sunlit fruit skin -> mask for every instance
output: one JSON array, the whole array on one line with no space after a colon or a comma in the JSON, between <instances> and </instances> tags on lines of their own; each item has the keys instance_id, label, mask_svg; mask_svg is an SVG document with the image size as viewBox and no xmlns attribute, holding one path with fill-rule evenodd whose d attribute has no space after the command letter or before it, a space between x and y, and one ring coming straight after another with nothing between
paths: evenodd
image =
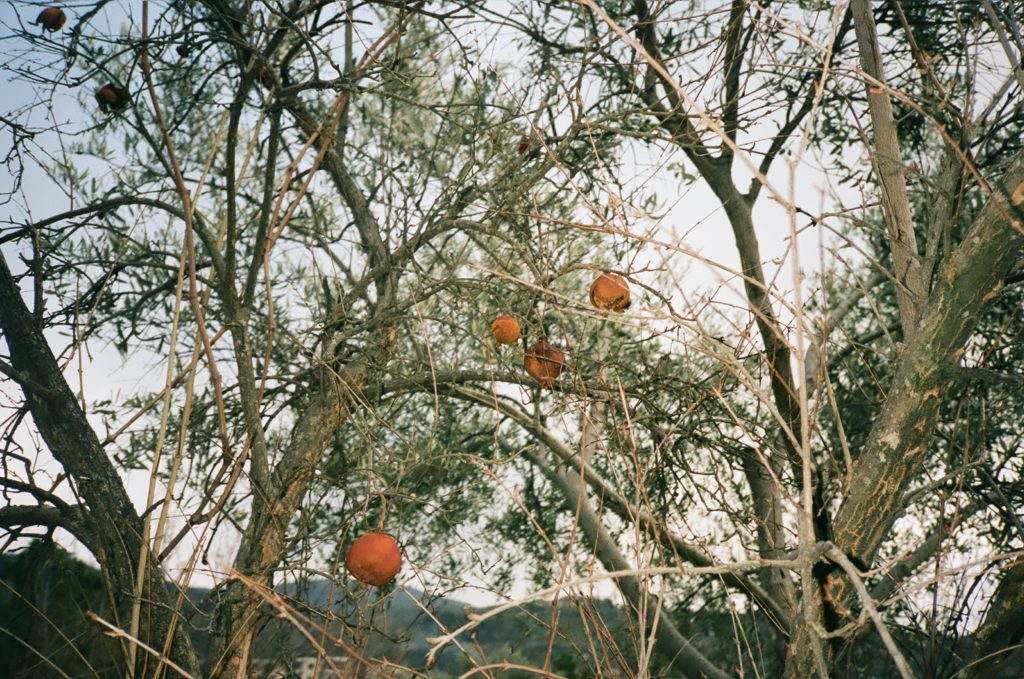
<instances>
[{"instance_id":1,"label":"sunlit fruit skin","mask_svg":"<svg viewBox=\"0 0 1024 679\"><path fill-rule=\"evenodd\" d=\"M346 567L352 577L365 584L379 587L383 587L392 581L401 568L401 552L396 541L388 534L376 532L366 534L357 539L349 548L345 561Z\"/></svg>"},{"instance_id":2,"label":"sunlit fruit skin","mask_svg":"<svg viewBox=\"0 0 1024 679\"><path fill-rule=\"evenodd\" d=\"M491 334L499 344L508 345L515 343L520 338L520 328L519 324L515 318L509 315L502 315L495 319L491 325Z\"/></svg>"},{"instance_id":3,"label":"sunlit fruit skin","mask_svg":"<svg viewBox=\"0 0 1024 679\"><path fill-rule=\"evenodd\" d=\"M105 111L115 111L124 108L128 102L128 93L122 88L113 83L108 83L97 90L95 94L96 99L101 109Z\"/></svg>"},{"instance_id":4,"label":"sunlit fruit skin","mask_svg":"<svg viewBox=\"0 0 1024 679\"><path fill-rule=\"evenodd\" d=\"M524 368L529 375L539 382L542 387L551 388L564 369L566 360L564 353L552 344L542 341L538 341L527 350L524 360Z\"/></svg>"},{"instance_id":5,"label":"sunlit fruit skin","mask_svg":"<svg viewBox=\"0 0 1024 679\"><path fill-rule=\"evenodd\" d=\"M56 7L47 7L41 11L37 18L35 23L42 26L46 30L53 32L60 30L66 23L67 17L64 11Z\"/></svg>"},{"instance_id":6,"label":"sunlit fruit skin","mask_svg":"<svg viewBox=\"0 0 1024 679\"><path fill-rule=\"evenodd\" d=\"M622 312L630 306L630 290L627 282L621 277L615 274L607 273L597 278L591 286L589 294L591 303L599 309L607 311Z\"/></svg>"}]
</instances>

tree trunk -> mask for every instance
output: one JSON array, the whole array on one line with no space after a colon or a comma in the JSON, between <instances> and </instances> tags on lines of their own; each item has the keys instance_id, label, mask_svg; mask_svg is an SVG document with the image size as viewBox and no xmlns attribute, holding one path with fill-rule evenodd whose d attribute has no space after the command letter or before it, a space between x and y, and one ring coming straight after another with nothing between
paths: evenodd
<instances>
[{"instance_id":1,"label":"tree trunk","mask_svg":"<svg viewBox=\"0 0 1024 679\"><path fill-rule=\"evenodd\" d=\"M939 270L932 293L920 309L917 332L904 349L888 396L875 420L865 448L855 462L852 484L834 522L835 544L843 552L868 567L903 507L900 501L910 479L920 471L930 447L934 427L944 391L970 333L984 311L985 305L1001 291L1003 280L1019 258L1024 239L1024 214L1006 198L1024 183L1024 154L1017 156L964 239ZM789 677L816 677L808 630L803 630L793 642L787 671ZM855 605L852 589L844 577L832 576L827 586L840 612Z\"/></svg>"},{"instance_id":2,"label":"tree trunk","mask_svg":"<svg viewBox=\"0 0 1024 679\"><path fill-rule=\"evenodd\" d=\"M116 609L127 609L134 596L137 561L142 545L142 523L119 477L74 394L69 387L46 340L25 303L4 258L0 254L0 326L11 355L12 367L19 372L26 402L38 430L50 451L67 473L86 508L81 520L92 538L86 546L92 551L112 589L111 593ZM141 597L145 607L145 617L150 623L139 630L139 640L154 648L162 648L176 614L173 600L160 568L149 559ZM188 672L198 675L198 662L184 623L177 624L169 658ZM146 668L154 668L154 658L141 651L137 653L136 676L143 676Z\"/></svg>"},{"instance_id":3,"label":"tree trunk","mask_svg":"<svg viewBox=\"0 0 1024 679\"><path fill-rule=\"evenodd\" d=\"M325 369L323 375L328 385L312 398L295 427L289 444L274 472L267 498L262 500L254 498L252 512L233 564L236 571L255 581L256 586L273 589L273 573L283 554L288 527L312 481L318 463L348 412L345 395ZM259 611L263 598L258 590L237 579L227 581L216 611L214 625L214 651L207 660L206 677L243 679L249 675L254 643L268 618Z\"/></svg>"}]
</instances>

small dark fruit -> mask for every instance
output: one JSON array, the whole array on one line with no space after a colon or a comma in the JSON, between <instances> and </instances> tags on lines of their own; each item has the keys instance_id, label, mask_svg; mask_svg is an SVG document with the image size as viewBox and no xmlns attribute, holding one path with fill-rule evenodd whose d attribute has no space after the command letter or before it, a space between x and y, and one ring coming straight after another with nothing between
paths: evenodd
<instances>
[{"instance_id":1,"label":"small dark fruit","mask_svg":"<svg viewBox=\"0 0 1024 679\"><path fill-rule=\"evenodd\" d=\"M35 23L44 29L53 32L60 30L66 23L67 17L64 11L57 7L47 7L41 11L36 20Z\"/></svg>"},{"instance_id":2,"label":"small dark fruit","mask_svg":"<svg viewBox=\"0 0 1024 679\"><path fill-rule=\"evenodd\" d=\"M531 146L531 137L524 135L521 138L517 148L518 155L522 156L526 154L530 150Z\"/></svg>"},{"instance_id":3,"label":"small dark fruit","mask_svg":"<svg viewBox=\"0 0 1024 679\"><path fill-rule=\"evenodd\" d=\"M96 99L101 109L106 112L121 110L127 105L129 98L126 90L113 83L108 83L97 90L95 94Z\"/></svg>"}]
</instances>

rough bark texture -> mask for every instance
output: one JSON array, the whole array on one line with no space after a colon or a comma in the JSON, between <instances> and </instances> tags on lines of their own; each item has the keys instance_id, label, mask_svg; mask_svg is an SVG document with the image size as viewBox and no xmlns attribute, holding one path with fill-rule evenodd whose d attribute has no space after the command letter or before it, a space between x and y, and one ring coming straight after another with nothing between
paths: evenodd
<instances>
[{"instance_id":1,"label":"rough bark texture","mask_svg":"<svg viewBox=\"0 0 1024 679\"><path fill-rule=\"evenodd\" d=\"M0 255L0 326L9 350L13 367L46 392L41 394L24 388L26 402L37 428L50 451L74 481L78 493L88 510L82 517L91 539L88 544L109 579L115 604L126 604L131 601L135 584L135 571L140 550L142 522L130 500L118 474L63 376L49 345L22 299L21 292L4 259ZM159 568L149 565L142 600L150 603L147 612L149 624L139 631L140 639L151 646L160 648L172 622L174 607L167 585ZM196 674L198 664L188 633L177 634L171 649L170 658L184 669ZM150 655L138 654L137 676L144 676L144 666L153 664Z\"/></svg>"},{"instance_id":2,"label":"rough bark texture","mask_svg":"<svg viewBox=\"0 0 1024 679\"><path fill-rule=\"evenodd\" d=\"M1006 275L1018 260L1024 240L1018 215L1012 217L1006 196L1024 181L1024 160L1019 156L1007 171L1000 191L993 193L971 230L938 272L934 289L920 315L917 334L905 347L891 390L872 428L867 447L856 462L854 481L835 521L835 541L841 550L870 564L883 537L901 509L900 499L911 474L919 469L930 442L935 417L941 402L941 388L951 377L951 370L987 302L999 293Z\"/></svg>"},{"instance_id":3,"label":"rough bark texture","mask_svg":"<svg viewBox=\"0 0 1024 679\"><path fill-rule=\"evenodd\" d=\"M254 502L253 511L235 558L234 568L261 586L273 589L273 573L282 556L288 526L311 482L318 462L347 413L346 401L336 388L328 387L313 397L295 427L287 450L274 471L269 495L264 502ZM259 612L263 599L257 589L233 578L226 586L216 609L214 651L208 659L206 676L244 679L248 674L256 637L269 618Z\"/></svg>"},{"instance_id":4,"label":"rough bark texture","mask_svg":"<svg viewBox=\"0 0 1024 679\"><path fill-rule=\"evenodd\" d=\"M892 386L875 421L866 446L855 463L851 485L834 521L834 542L841 551L869 566L895 519L903 509L902 496L911 478L920 470L929 449L944 390L952 369L987 302L999 293L1003 279L1017 261L1022 243L1021 218L1006 198L1024 181L1024 167L1018 155L967 235L938 270L930 296L921 273L898 136L888 91L874 83L866 84L874 138L874 154L889 237L902 325L907 343L899 360ZM870 0L851 0L862 69L883 86L885 81ZM787 667L789 677L818 676L812 650L814 632L805 623L794 639ZM840 612L851 609L854 599L848 579L832 575L826 588Z\"/></svg>"}]
</instances>

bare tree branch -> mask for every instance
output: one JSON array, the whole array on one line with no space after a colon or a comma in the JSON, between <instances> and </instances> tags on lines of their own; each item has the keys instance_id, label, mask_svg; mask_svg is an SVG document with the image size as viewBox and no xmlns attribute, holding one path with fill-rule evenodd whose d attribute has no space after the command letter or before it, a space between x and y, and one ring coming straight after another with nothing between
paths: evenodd
<instances>
[{"instance_id":1,"label":"bare tree branch","mask_svg":"<svg viewBox=\"0 0 1024 679\"><path fill-rule=\"evenodd\" d=\"M660 613L661 602L649 593L640 579L635 576L626 576L616 580L616 584L635 616L642 620L641 634L646 635L649 629L654 628L659 644L658 649L669 661L673 669L687 676L725 679L728 675L712 663L683 636L667 616ZM563 495L565 505L570 512L578 512L580 528L592 545L597 558L608 571L630 570L631 566L586 497L586 485L575 471L567 467L554 468L532 452L523 453Z\"/></svg>"},{"instance_id":2,"label":"bare tree branch","mask_svg":"<svg viewBox=\"0 0 1024 679\"><path fill-rule=\"evenodd\" d=\"M913 218L907 193L904 164L888 89L868 84L867 88L874 138L873 162L877 168L885 216L889 231L889 242L897 285L897 293L905 337L909 338L913 335L920 305L924 303L927 290L921 276ZM886 82L874 18L870 0L851 0L850 8L853 15L862 69L880 84Z\"/></svg>"}]
</instances>

